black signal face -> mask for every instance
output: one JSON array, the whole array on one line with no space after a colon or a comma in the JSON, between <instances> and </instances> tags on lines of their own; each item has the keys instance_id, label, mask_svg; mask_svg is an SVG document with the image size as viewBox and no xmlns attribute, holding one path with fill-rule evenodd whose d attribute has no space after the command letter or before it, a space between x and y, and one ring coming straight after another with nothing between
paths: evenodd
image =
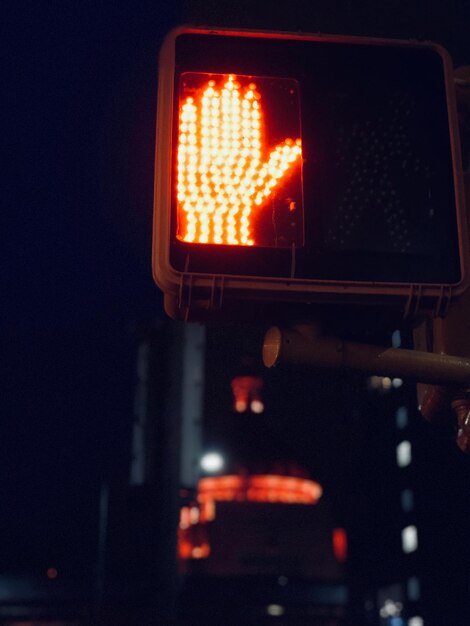
<instances>
[{"instance_id":1,"label":"black signal face","mask_svg":"<svg viewBox=\"0 0 470 626\"><path fill-rule=\"evenodd\" d=\"M443 57L436 48L341 41L217 35L187 32L176 37L174 86L172 187L170 263L176 270L184 272L317 280L430 284L456 284L461 280L455 188ZM287 158L281 168L279 159L269 174L270 157L276 150ZM242 115L243 110L255 112L253 117Z\"/></svg>"}]
</instances>

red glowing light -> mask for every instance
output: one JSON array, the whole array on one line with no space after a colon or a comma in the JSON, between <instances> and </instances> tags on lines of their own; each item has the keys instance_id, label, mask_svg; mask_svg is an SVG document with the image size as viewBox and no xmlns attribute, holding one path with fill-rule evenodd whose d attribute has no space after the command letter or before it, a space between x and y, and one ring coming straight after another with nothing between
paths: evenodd
<instances>
[{"instance_id":1,"label":"red glowing light","mask_svg":"<svg viewBox=\"0 0 470 626\"><path fill-rule=\"evenodd\" d=\"M210 554L210 545L206 534L205 525L205 520L202 515L202 509L194 505L192 506L185 506L180 509L180 521L178 529L178 557L182 560L207 558Z\"/></svg>"},{"instance_id":2,"label":"red glowing light","mask_svg":"<svg viewBox=\"0 0 470 626\"><path fill-rule=\"evenodd\" d=\"M47 578L51 580L57 578L58 574L58 570L54 567L50 567L46 570L46 574Z\"/></svg>"},{"instance_id":3,"label":"red glowing light","mask_svg":"<svg viewBox=\"0 0 470 626\"><path fill-rule=\"evenodd\" d=\"M333 544L333 550L337 561L341 562L345 562L347 558L348 548L348 544L346 531L342 528L335 528L333 532L333 538L332 536Z\"/></svg>"},{"instance_id":4,"label":"red glowing light","mask_svg":"<svg viewBox=\"0 0 470 626\"><path fill-rule=\"evenodd\" d=\"M314 481L298 477L274 475L254 475L250 476L228 475L229 476L209 477L201 479L198 486L198 508L194 505L182 507L180 511L180 521L178 531L178 556L183 561L191 559L206 559L210 554L210 544L208 539L207 524L216 518L216 502L246 502L313 505L317 503L322 495L322 487Z\"/></svg>"},{"instance_id":5,"label":"red glowing light","mask_svg":"<svg viewBox=\"0 0 470 626\"><path fill-rule=\"evenodd\" d=\"M201 505L212 501L243 501L300 504L316 504L323 493L320 485L314 481L302 478L271 475L233 476L208 477L199 480L199 492L198 499Z\"/></svg>"},{"instance_id":6,"label":"red glowing light","mask_svg":"<svg viewBox=\"0 0 470 626\"><path fill-rule=\"evenodd\" d=\"M193 547L191 553L192 558L197 559L202 559L207 558L210 554L210 544L207 542L205 542L200 545L196 546Z\"/></svg>"},{"instance_id":7,"label":"red glowing light","mask_svg":"<svg viewBox=\"0 0 470 626\"><path fill-rule=\"evenodd\" d=\"M249 407L253 413L262 413L264 409L264 405L261 394L263 386L263 381L261 378L253 376L239 376L232 379L231 384L234 400L234 410L239 413L247 411Z\"/></svg>"},{"instance_id":8,"label":"red glowing light","mask_svg":"<svg viewBox=\"0 0 470 626\"><path fill-rule=\"evenodd\" d=\"M183 96L180 103L179 118L177 181L177 211L178 217L177 238L185 242L242 246L257 245L254 229L254 220L302 159L301 138L286 138L275 146L268 147L265 136L262 94L249 77L231 75L208 79L205 74L204 83L191 95ZM287 203L287 211L295 211L296 203L290 199Z\"/></svg>"}]
</instances>

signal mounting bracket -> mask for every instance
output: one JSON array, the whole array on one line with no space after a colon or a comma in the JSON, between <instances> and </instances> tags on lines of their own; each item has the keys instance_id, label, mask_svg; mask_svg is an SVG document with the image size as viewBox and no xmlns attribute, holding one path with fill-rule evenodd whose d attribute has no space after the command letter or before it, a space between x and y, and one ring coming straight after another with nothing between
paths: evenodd
<instances>
[{"instance_id":1,"label":"signal mounting bracket","mask_svg":"<svg viewBox=\"0 0 470 626\"><path fill-rule=\"evenodd\" d=\"M436 317L444 318L447 314L451 301L453 293L451 285L442 285L441 288L438 300L437 299L434 315Z\"/></svg>"},{"instance_id":2,"label":"signal mounting bracket","mask_svg":"<svg viewBox=\"0 0 470 626\"><path fill-rule=\"evenodd\" d=\"M409 287L409 293L405 307L403 318L406 319L413 317L418 313L421 301L422 295L423 286L411 284Z\"/></svg>"}]
</instances>

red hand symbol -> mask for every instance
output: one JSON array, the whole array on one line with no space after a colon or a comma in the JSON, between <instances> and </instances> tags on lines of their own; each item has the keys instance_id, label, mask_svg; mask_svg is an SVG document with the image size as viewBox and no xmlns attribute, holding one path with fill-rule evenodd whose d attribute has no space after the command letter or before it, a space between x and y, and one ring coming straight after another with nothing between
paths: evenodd
<instances>
[{"instance_id":1,"label":"red hand symbol","mask_svg":"<svg viewBox=\"0 0 470 626\"><path fill-rule=\"evenodd\" d=\"M210 80L207 85L195 98L187 97L181 106L179 125L177 194L178 202L178 238L188 242L236 245L254 245L251 229L251 218L301 158L301 141L289 139L278 145L270 152L266 161L262 162L262 114L261 97L252 82L243 91L234 76L229 76L222 88L218 89L214 80Z\"/></svg>"}]
</instances>

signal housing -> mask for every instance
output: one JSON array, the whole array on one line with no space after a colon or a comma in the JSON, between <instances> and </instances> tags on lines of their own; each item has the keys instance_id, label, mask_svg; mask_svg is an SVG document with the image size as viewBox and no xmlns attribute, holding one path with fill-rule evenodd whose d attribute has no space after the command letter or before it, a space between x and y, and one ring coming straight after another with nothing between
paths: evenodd
<instances>
[{"instance_id":1,"label":"signal housing","mask_svg":"<svg viewBox=\"0 0 470 626\"><path fill-rule=\"evenodd\" d=\"M231 303L242 301L376 303L437 310L464 291L468 284L468 237L464 214L463 185L451 60L444 48L432 43L321 35L304 35L182 27L169 33L161 50L158 99L153 258L154 278L165 294L165 308L172 317L186 318L191 308L199 318L217 309L230 314ZM259 91L264 115L264 132L259 169L270 159L269 154L291 134L290 140L302 146L302 161L289 179L287 174L263 206L258 220L260 236L249 245L185 241L178 233L179 212L178 186L181 120L180 111L185 98L185 77L201 75L200 91L194 90L195 103L200 102L211 79L220 93L230 76L240 83L240 95L252 80ZM293 202L295 215L289 214L289 201L294 195L286 190L294 175L302 185ZM276 97L276 81L299 85L290 98L279 89ZM253 203L249 205L252 235L256 226ZM199 151L195 162L199 170L203 159ZM206 196L199 190L194 207ZM270 215L274 225L268 235Z\"/></svg>"}]
</instances>

